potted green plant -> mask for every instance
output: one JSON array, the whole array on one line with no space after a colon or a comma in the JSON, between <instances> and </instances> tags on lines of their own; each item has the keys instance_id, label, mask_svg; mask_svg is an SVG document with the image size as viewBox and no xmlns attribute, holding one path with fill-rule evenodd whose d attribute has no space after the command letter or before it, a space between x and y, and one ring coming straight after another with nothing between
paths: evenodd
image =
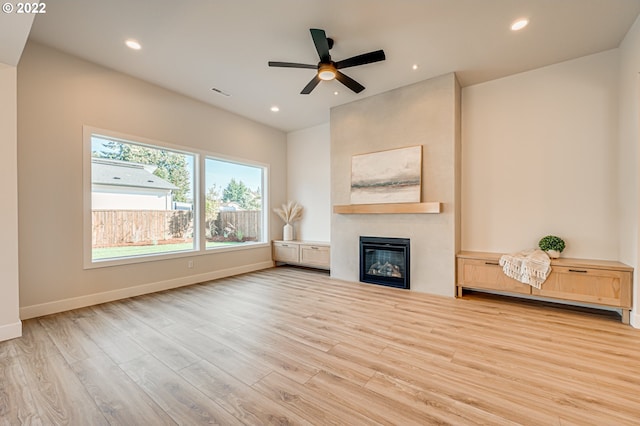
<instances>
[{"instance_id":1,"label":"potted green plant","mask_svg":"<svg viewBox=\"0 0 640 426\"><path fill-rule=\"evenodd\" d=\"M560 237L549 235L544 237L540 240L538 244L539 248L547 253L550 258L556 258L560 257L560 253L565 249L565 242Z\"/></svg>"}]
</instances>

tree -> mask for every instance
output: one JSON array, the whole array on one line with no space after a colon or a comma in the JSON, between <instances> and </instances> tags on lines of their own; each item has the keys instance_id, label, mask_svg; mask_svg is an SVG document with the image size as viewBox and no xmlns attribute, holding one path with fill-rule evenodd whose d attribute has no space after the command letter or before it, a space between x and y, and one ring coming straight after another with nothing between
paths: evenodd
<instances>
[{"instance_id":1,"label":"tree","mask_svg":"<svg viewBox=\"0 0 640 426\"><path fill-rule=\"evenodd\" d=\"M216 234L218 230L215 223L218 218L221 202L220 198L220 194L217 188L216 184L214 184L208 188L205 197L205 218L206 226L209 230L210 237L212 237Z\"/></svg>"},{"instance_id":2,"label":"tree","mask_svg":"<svg viewBox=\"0 0 640 426\"><path fill-rule=\"evenodd\" d=\"M244 182L238 181L233 177L224 190L222 200L224 202L236 202L242 209L249 210L255 210L260 209L261 205L260 192L258 189L257 194L249 189Z\"/></svg>"},{"instance_id":3,"label":"tree","mask_svg":"<svg viewBox=\"0 0 640 426\"><path fill-rule=\"evenodd\" d=\"M178 188L173 193L173 201L182 202L190 202L190 174L187 167L186 156L178 153L165 150L154 149L132 144L109 141L104 144L105 150L94 152L94 156L101 158L106 158L143 164L157 165L157 168L153 174L170 182Z\"/></svg>"}]
</instances>

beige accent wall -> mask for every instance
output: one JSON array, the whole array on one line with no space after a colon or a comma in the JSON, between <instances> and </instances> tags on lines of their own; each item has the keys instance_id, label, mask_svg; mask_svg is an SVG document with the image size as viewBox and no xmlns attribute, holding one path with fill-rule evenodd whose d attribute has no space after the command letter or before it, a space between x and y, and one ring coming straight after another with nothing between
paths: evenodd
<instances>
[{"instance_id":1,"label":"beige accent wall","mask_svg":"<svg viewBox=\"0 0 640 426\"><path fill-rule=\"evenodd\" d=\"M618 154L619 162L618 184L619 192L619 210L620 214L618 231L620 240L620 260L634 267L634 291L633 312L631 318L631 323L635 328L640 328L640 316L639 312L640 300L639 268L640 264L640 231L639 224L640 176L639 172L640 156L640 55L640 19L639 17L627 34L620 47L620 80L619 91L620 95L619 114L619 150Z\"/></svg>"},{"instance_id":2,"label":"beige accent wall","mask_svg":"<svg viewBox=\"0 0 640 426\"><path fill-rule=\"evenodd\" d=\"M330 234L331 203L330 194L330 124L325 124L293 132L287 134L288 158L288 179L287 191L289 199L298 201L304 208L303 217L301 221L295 223L295 238L310 241L330 242Z\"/></svg>"},{"instance_id":3,"label":"beige accent wall","mask_svg":"<svg viewBox=\"0 0 640 426\"><path fill-rule=\"evenodd\" d=\"M611 50L465 88L462 92L462 249L467 250L510 252L536 247L540 238L552 233L563 238L567 245L563 255L567 257L619 260L619 237L618 222L622 206L618 202L619 167L618 146L618 50Z\"/></svg>"},{"instance_id":4,"label":"beige accent wall","mask_svg":"<svg viewBox=\"0 0 640 426\"><path fill-rule=\"evenodd\" d=\"M87 270L83 269L82 126L86 125L233 157L270 164L270 195L273 203L280 204L286 199L286 135L280 131L103 67L40 45L28 43L18 68L18 161L20 298L21 316L25 318L100 302L271 266L271 251L268 243L256 249L201 255L193 257ZM281 226L271 214L270 236L281 234ZM187 260L194 260L194 269L187 269Z\"/></svg>"},{"instance_id":5,"label":"beige accent wall","mask_svg":"<svg viewBox=\"0 0 640 426\"><path fill-rule=\"evenodd\" d=\"M0 250L0 341L6 340L20 336L22 330L18 307L19 290L18 267L18 251L17 164L17 72L16 67L0 63L0 181L2 185L0 192L4 206L0 211L0 221L4 227L2 235Z\"/></svg>"},{"instance_id":6,"label":"beige accent wall","mask_svg":"<svg viewBox=\"0 0 640 426\"><path fill-rule=\"evenodd\" d=\"M459 122L460 89L454 74L448 74L331 109L331 205L350 204L350 190L351 157L355 155L419 145L423 145L422 201L443 202L443 211L439 214L332 215L331 234L331 276L351 281L359 281L359 236L403 237L411 239L411 290L453 297L455 286L455 255L459 247L459 216L458 189L460 184L458 163L460 142Z\"/></svg>"}]
</instances>

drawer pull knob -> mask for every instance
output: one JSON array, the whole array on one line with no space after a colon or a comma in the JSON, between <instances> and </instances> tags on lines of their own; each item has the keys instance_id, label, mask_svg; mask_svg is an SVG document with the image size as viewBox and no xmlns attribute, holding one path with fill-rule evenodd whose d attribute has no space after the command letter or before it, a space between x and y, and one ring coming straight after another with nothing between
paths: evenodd
<instances>
[{"instance_id":1,"label":"drawer pull knob","mask_svg":"<svg viewBox=\"0 0 640 426\"><path fill-rule=\"evenodd\" d=\"M492 262L486 261L485 264L488 265L492 265L499 266L499 263L497 262Z\"/></svg>"},{"instance_id":2,"label":"drawer pull knob","mask_svg":"<svg viewBox=\"0 0 640 426\"><path fill-rule=\"evenodd\" d=\"M312 245L311 249L316 250L318 250L320 248L313 246Z\"/></svg>"},{"instance_id":3,"label":"drawer pull knob","mask_svg":"<svg viewBox=\"0 0 640 426\"><path fill-rule=\"evenodd\" d=\"M282 244L282 247L289 247L289 245L287 244Z\"/></svg>"},{"instance_id":4,"label":"drawer pull knob","mask_svg":"<svg viewBox=\"0 0 640 426\"><path fill-rule=\"evenodd\" d=\"M582 273L589 273L587 272L589 271L585 270L569 269L569 272Z\"/></svg>"}]
</instances>

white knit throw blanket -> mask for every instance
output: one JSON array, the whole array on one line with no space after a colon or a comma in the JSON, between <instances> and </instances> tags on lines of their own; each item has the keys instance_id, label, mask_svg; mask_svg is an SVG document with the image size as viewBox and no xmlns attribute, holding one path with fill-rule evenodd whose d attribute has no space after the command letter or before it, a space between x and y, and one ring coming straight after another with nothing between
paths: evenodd
<instances>
[{"instance_id":1,"label":"white knit throw blanket","mask_svg":"<svg viewBox=\"0 0 640 426\"><path fill-rule=\"evenodd\" d=\"M540 289L543 283L551 271L550 259L546 253L539 249L532 249L501 256L499 263L503 268L504 274L521 282L532 286L536 288Z\"/></svg>"}]
</instances>

